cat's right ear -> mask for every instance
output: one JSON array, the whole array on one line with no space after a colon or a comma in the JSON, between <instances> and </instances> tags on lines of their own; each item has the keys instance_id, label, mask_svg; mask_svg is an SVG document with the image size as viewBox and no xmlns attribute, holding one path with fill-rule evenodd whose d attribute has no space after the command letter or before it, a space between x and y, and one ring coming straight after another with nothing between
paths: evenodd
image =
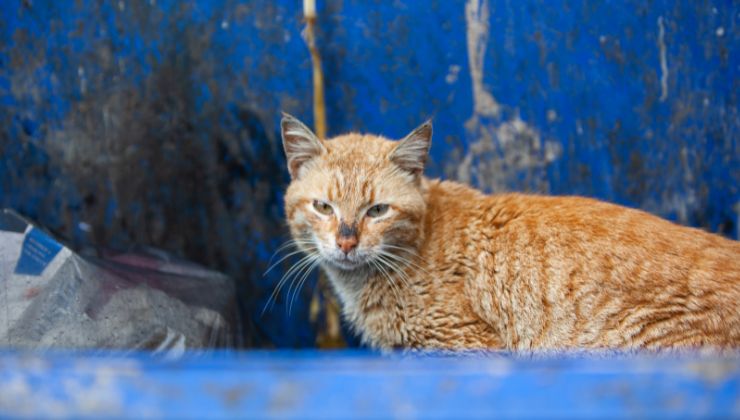
<instances>
[{"instance_id":1,"label":"cat's right ear","mask_svg":"<svg viewBox=\"0 0 740 420\"><path fill-rule=\"evenodd\" d=\"M423 173L424 167L427 160L432 138L432 125L430 120L428 120L400 141L390 156L391 161L398 165L398 166L416 176L418 176Z\"/></svg>"},{"instance_id":2,"label":"cat's right ear","mask_svg":"<svg viewBox=\"0 0 740 420\"><path fill-rule=\"evenodd\" d=\"M291 115L284 113L281 122L281 132L283 145L286 156L288 169L292 179L297 179L302 165L326 151L326 148L321 140L305 125L300 121Z\"/></svg>"}]
</instances>

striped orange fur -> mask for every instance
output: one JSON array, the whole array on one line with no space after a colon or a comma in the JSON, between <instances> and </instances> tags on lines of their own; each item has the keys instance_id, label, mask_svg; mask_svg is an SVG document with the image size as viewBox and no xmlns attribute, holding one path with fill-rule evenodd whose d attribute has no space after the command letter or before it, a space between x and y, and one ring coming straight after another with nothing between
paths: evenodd
<instances>
[{"instance_id":1,"label":"striped orange fur","mask_svg":"<svg viewBox=\"0 0 740 420\"><path fill-rule=\"evenodd\" d=\"M740 346L740 243L696 229L680 226L644 212L586 198L507 194L490 196L455 182L426 179L422 173L431 140L431 125L426 123L399 142L372 135L349 134L320 141L300 121L286 115L282 122L283 140L292 179L285 196L286 214L296 246L306 253L306 258L324 269L343 306L343 315L368 345L376 348L503 349L645 348L656 349L693 347L732 348Z\"/></svg>"}]
</instances>

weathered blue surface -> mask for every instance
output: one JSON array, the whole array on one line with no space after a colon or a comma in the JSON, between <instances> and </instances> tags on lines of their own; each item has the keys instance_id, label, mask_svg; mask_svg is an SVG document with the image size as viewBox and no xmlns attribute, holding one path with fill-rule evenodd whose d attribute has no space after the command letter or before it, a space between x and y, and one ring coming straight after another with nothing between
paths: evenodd
<instances>
[{"instance_id":1,"label":"weathered blue surface","mask_svg":"<svg viewBox=\"0 0 740 420\"><path fill-rule=\"evenodd\" d=\"M285 237L281 206L282 191L287 180L277 127L280 109L311 121L310 63L301 35L299 0L236 2L225 0L90 1L5 0L0 11L0 206L14 208L75 243L124 247L138 242L163 247L239 278L252 345L311 346L317 328L307 315L312 283L305 288L289 317L284 293L274 309L259 316L282 270L262 278L269 257ZM516 190L588 195L645 209L676 221L737 238L740 195L740 117L737 110L740 5L731 1L484 1L372 2L349 0L341 2L319 2L319 39L325 66L330 135L356 129L400 137L428 117L434 117L435 137L428 175L464 180L489 191Z\"/></svg>"},{"instance_id":2,"label":"weathered blue surface","mask_svg":"<svg viewBox=\"0 0 740 420\"><path fill-rule=\"evenodd\" d=\"M506 356L448 357L385 357L362 353L266 353L213 354L206 356L190 355L174 362L146 355L118 356L46 354L38 355L0 354L0 416L131 417L207 418L220 417L379 418L482 417L574 418L578 417L641 418L737 418L740 414L740 363L739 359L628 357L597 358L591 357L563 357L552 359L511 358Z\"/></svg>"}]
</instances>

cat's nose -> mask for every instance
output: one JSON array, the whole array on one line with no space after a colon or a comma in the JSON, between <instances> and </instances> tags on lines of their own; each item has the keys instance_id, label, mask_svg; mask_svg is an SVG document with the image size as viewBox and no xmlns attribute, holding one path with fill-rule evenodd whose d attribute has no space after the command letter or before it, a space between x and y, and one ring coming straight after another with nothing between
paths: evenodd
<instances>
[{"instance_id":1,"label":"cat's nose","mask_svg":"<svg viewBox=\"0 0 740 420\"><path fill-rule=\"evenodd\" d=\"M358 229L356 223L351 224L347 224L343 219L340 223L339 229L336 241L337 245L344 253L344 254L348 254L351 250L357 247L358 243Z\"/></svg>"},{"instance_id":2,"label":"cat's nose","mask_svg":"<svg viewBox=\"0 0 740 420\"><path fill-rule=\"evenodd\" d=\"M346 255L352 250L357 247L358 241L356 236L342 236L337 239L337 245Z\"/></svg>"}]
</instances>

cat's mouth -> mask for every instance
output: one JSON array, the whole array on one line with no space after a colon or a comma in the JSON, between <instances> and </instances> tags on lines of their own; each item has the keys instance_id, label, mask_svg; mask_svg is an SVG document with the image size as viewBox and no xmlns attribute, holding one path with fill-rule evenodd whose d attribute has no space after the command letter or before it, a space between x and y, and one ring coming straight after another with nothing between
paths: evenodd
<instances>
[{"instance_id":1,"label":"cat's mouth","mask_svg":"<svg viewBox=\"0 0 740 420\"><path fill-rule=\"evenodd\" d=\"M361 267L365 264L365 259L359 255L352 253L348 254L350 255L345 254L337 255L332 255L325 259L327 262L336 267L343 270L353 270L357 269Z\"/></svg>"}]
</instances>

